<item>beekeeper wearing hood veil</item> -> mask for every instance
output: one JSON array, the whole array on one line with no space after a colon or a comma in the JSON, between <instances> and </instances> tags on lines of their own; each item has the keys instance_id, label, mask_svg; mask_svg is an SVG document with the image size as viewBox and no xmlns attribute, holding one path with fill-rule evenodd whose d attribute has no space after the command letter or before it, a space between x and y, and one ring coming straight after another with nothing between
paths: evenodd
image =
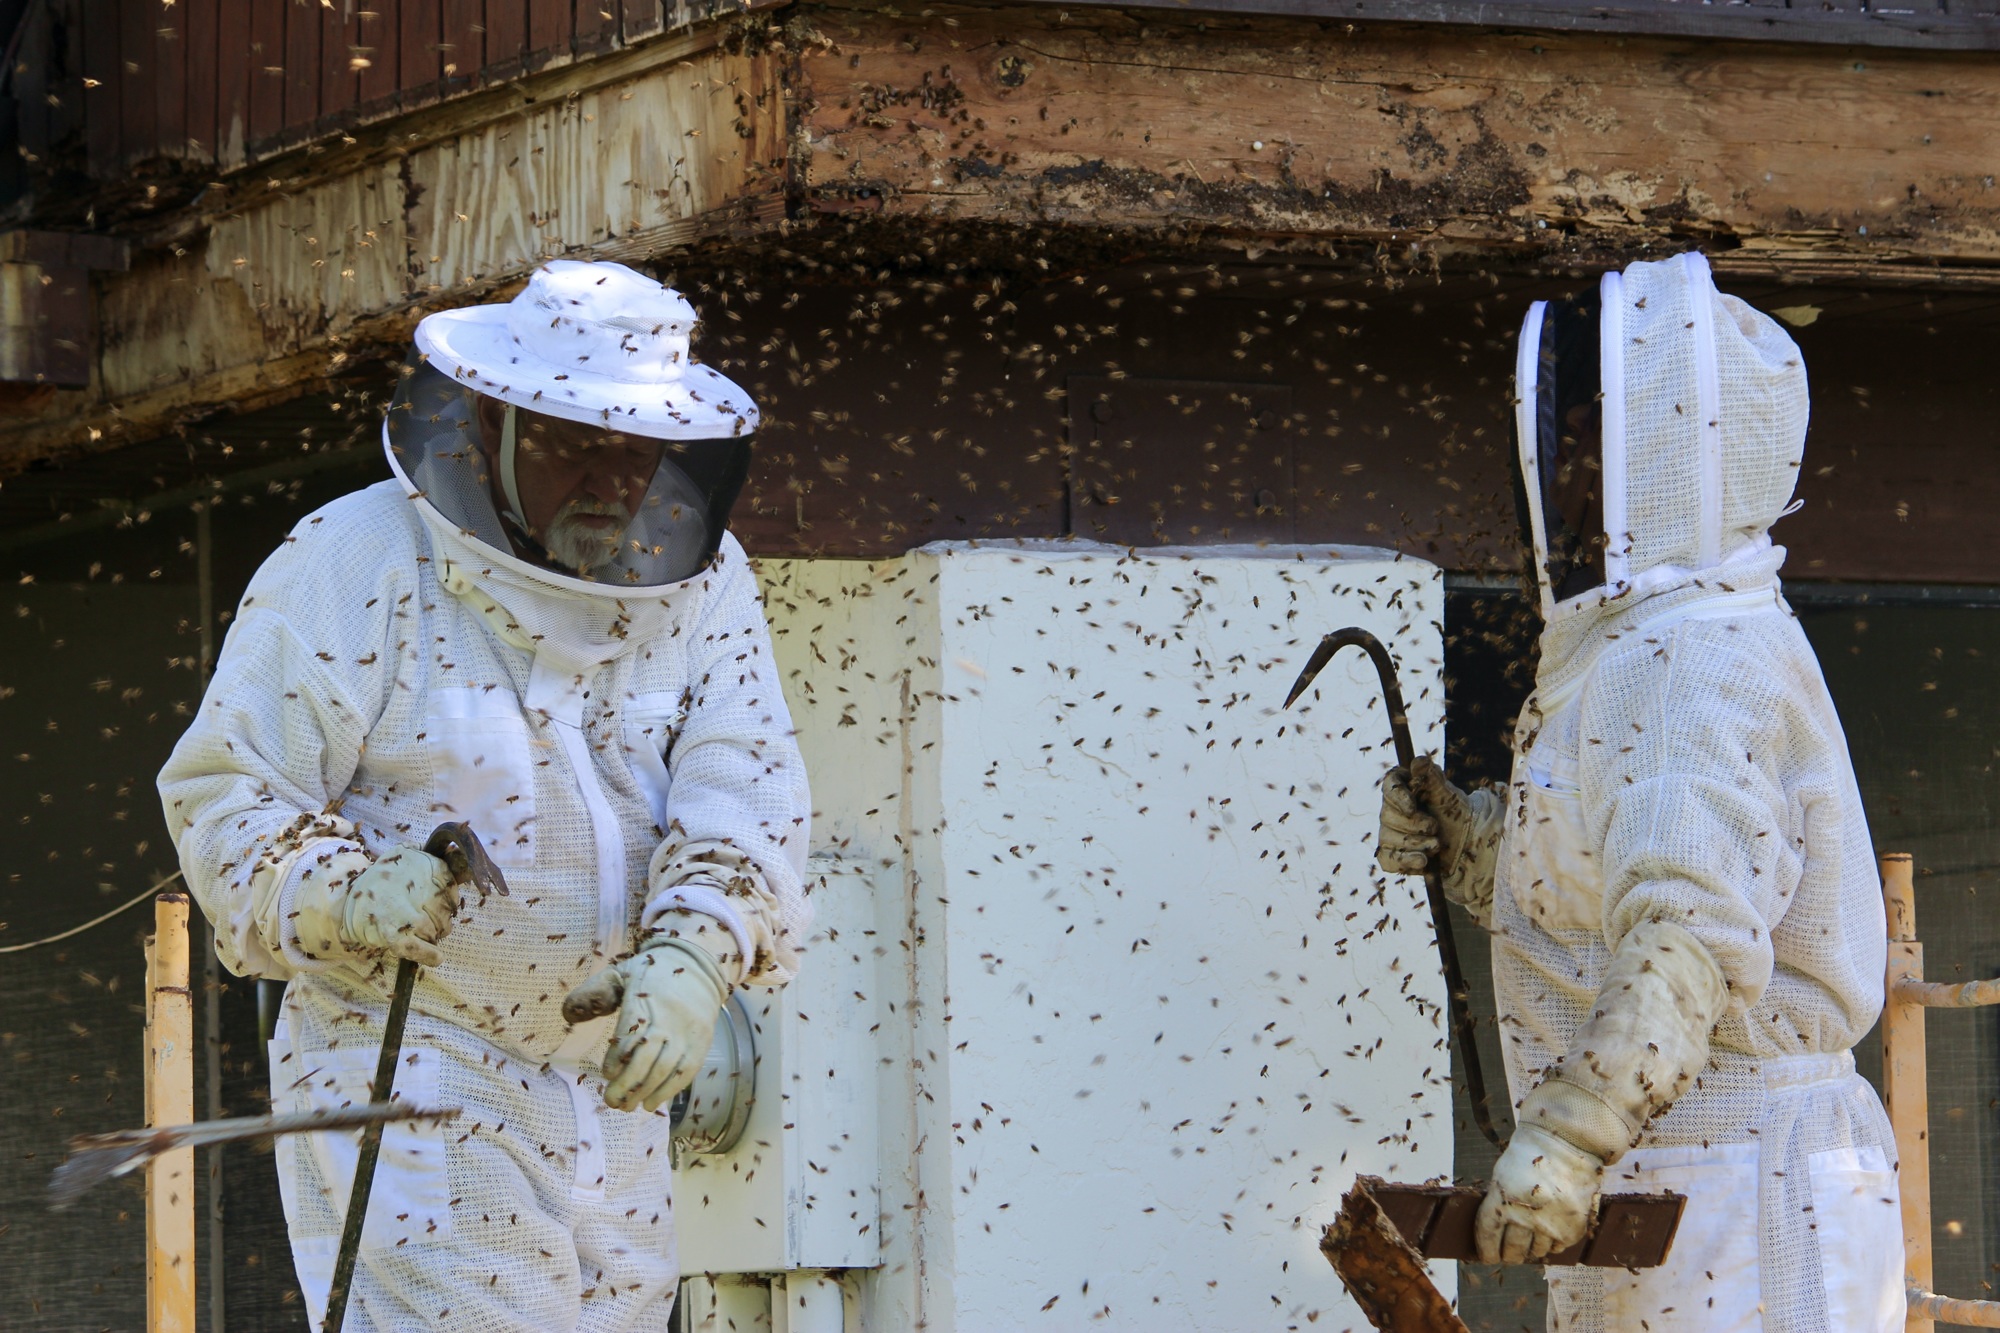
<instances>
[{"instance_id":1,"label":"beekeeper wearing hood veil","mask_svg":"<svg viewBox=\"0 0 2000 1333\"><path fill-rule=\"evenodd\" d=\"M1663 1330L1886 1333L1904 1326L1903 1255L1892 1133L1876 1093L1856 1074L1851 1048L1874 1024L1883 1003L1886 928L1870 840L1841 727L1808 642L1782 596L1769 527L1786 512L1801 465L1807 418L1807 376L1796 345L1769 317L1715 290L1706 261L1691 254L1607 274L1593 294L1530 308L1519 343L1517 440L1523 508L1533 541L1544 625L1535 687L1517 722L1514 772L1507 791L1460 792L1424 761L1386 780L1379 856L1387 870L1414 874L1437 856L1449 893L1492 931L1498 1013L1517 1125L1477 1219L1481 1258L1532 1261L1581 1239L1601 1192L1680 1191L1689 1201L1666 1265L1655 1270L1550 1269L1550 1328L1582 1333Z\"/></svg>"},{"instance_id":2,"label":"beekeeper wearing hood veil","mask_svg":"<svg viewBox=\"0 0 2000 1333\"><path fill-rule=\"evenodd\" d=\"M694 1075L731 989L789 979L808 914L801 887L810 804L753 576L725 523L746 471L758 412L742 389L688 357L696 312L671 290L620 264L551 261L513 301L428 316L383 429L393 479L341 499L303 520L249 584L197 717L159 778L186 879L214 924L219 955L236 974L289 980L271 1051L274 1110L365 1101L398 958L423 962L395 1086L410 1103L464 1108L454 1124L386 1129L346 1325L348 1329L665 1330L678 1275L671 1229L668 1102ZM320 1324L357 1152L353 1135L281 1138L277 1160L294 1257L311 1323ZM443 820L469 822L509 882L509 894L461 898L444 866L420 849ZM567 1024L563 1004L623 993L616 1015Z\"/></svg>"}]
</instances>

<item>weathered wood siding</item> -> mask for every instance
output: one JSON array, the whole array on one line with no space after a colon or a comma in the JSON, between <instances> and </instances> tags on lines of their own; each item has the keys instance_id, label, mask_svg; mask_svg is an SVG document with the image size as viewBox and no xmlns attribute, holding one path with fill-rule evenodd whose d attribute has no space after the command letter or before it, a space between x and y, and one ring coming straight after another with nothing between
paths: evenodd
<instances>
[{"instance_id":1,"label":"weathered wood siding","mask_svg":"<svg viewBox=\"0 0 2000 1333\"><path fill-rule=\"evenodd\" d=\"M62 152L71 135L80 136L90 177L111 183L135 165L168 159L229 170L314 140L587 56L633 44L714 15L757 7L760 0L219 0L36 0L22 31L17 63L32 70L21 128L22 146L36 156Z\"/></svg>"},{"instance_id":2,"label":"weathered wood siding","mask_svg":"<svg viewBox=\"0 0 2000 1333\"><path fill-rule=\"evenodd\" d=\"M1708 239L1787 261L2000 262L1992 123L2000 97L2000 66L1981 56L1230 18L1196 19L1102 10L936 8L894 16L870 5L831 3L807 11L831 50L803 62L811 196L816 206L925 217L1232 231L1548 253L1620 254Z\"/></svg>"}]
</instances>

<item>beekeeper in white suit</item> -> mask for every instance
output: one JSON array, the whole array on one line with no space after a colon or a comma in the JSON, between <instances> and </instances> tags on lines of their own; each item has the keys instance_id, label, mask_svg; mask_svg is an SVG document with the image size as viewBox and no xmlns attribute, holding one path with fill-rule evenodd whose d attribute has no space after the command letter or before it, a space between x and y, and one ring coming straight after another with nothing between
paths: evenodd
<instances>
[{"instance_id":1,"label":"beekeeper in white suit","mask_svg":"<svg viewBox=\"0 0 2000 1333\"><path fill-rule=\"evenodd\" d=\"M454 1124L386 1130L347 1323L348 1329L666 1330L678 1274L671 1228L668 1102L699 1068L725 997L740 983L782 984L796 969L810 803L754 580L726 519L745 477L758 412L742 389L688 357L696 312L676 293L620 264L553 261L512 301L430 315L384 426L394 476L308 516L257 573L241 603L199 714L159 779L186 879L214 924L221 959L237 974L290 980L271 1053L275 1110L366 1100L397 958L422 961L395 1092L415 1104L464 1108ZM277 1159L295 1262L313 1326L321 1322L356 1153L355 1136L321 1134L280 1139ZM510 895L460 898L444 866L419 849L443 820L468 821L510 883ZM570 1027L562 1003L607 992L612 967L625 982L618 1014Z\"/></svg>"},{"instance_id":2,"label":"beekeeper in white suit","mask_svg":"<svg viewBox=\"0 0 2000 1333\"><path fill-rule=\"evenodd\" d=\"M1509 790L1462 793L1426 762L1385 782L1379 853L1385 869L1414 874L1437 856L1450 894L1492 931L1498 1012L1517 1124L1477 1219L1481 1258L1529 1262L1581 1239L1601 1193L1675 1189L1689 1199L1666 1266L1649 1271L1549 1268L1549 1328L1584 1333L1675 1330L1888 1333L1904 1326L1903 1259L1893 1137L1877 1095L1856 1073L1850 1048L1873 1026L1884 1000L1885 920L1868 832L1841 727L1808 642L1782 596L1769 527L1786 512L1801 465L1808 410L1806 373L1796 345L1771 319L1716 289L1699 254L1606 273L1596 294L1530 308L1521 336L1517 374L1519 470L1545 618L1536 683L1518 724Z\"/></svg>"}]
</instances>

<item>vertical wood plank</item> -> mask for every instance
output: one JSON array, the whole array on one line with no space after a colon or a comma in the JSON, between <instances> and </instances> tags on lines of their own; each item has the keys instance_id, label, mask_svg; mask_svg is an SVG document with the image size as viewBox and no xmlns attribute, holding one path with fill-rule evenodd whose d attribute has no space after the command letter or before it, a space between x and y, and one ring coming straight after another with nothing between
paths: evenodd
<instances>
[{"instance_id":1,"label":"vertical wood plank","mask_svg":"<svg viewBox=\"0 0 2000 1333\"><path fill-rule=\"evenodd\" d=\"M615 7L616 0L573 0L572 19L572 47L579 56L602 51L615 45L617 38L617 13Z\"/></svg>"},{"instance_id":2,"label":"vertical wood plank","mask_svg":"<svg viewBox=\"0 0 2000 1333\"><path fill-rule=\"evenodd\" d=\"M395 105L399 86L399 26L397 6L384 4L382 0L364 0L357 11L357 58L365 62L358 72L358 103L361 110L370 115L379 114Z\"/></svg>"},{"instance_id":3,"label":"vertical wood plank","mask_svg":"<svg viewBox=\"0 0 2000 1333\"><path fill-rule=\"evenodd\" d=\"M440 0L402 0L397 9L399 32L397 50L399 102L406 109L429 104L438 98L442 64L440 56Z\"/></svg>"},{"instance_id":4,"label":"vertical wood plank","mask_svg":"<svg viewBox=\"0 0 2000 1333\"><path fill-rule=\"evenodd\" d=\"M442 0L441 17L441 51L443 66L442 90L446 96L474 87L484 62L484 6L480 0Z\"/></svg>"},{"instance_id":5,"label":"vertical wood plank","mask_svg":"<svg viewBox=\"0 0 2000 1333\"><path fill-rule=\"evenodd\" d=\"M319 104L316 120L322 126L349 121L358 102L359 69L356 64L358 41L357 0L331 0L317 10L320 16Z\"/></svg>"},{"instance_id":6,"label":"vertical wood plank","mask_svg":"<svg viewBox=\"0 0 2000 1333\"><path fill-rule=\"evenodd\" d=\"M155 134L161 156L180 160L187 157L189 52L187 6L182 3L165 4L160 0L127 0L145 9L152 31L154 80Z\"/></svg>"},{"instance_id":7,"label":"vertical wood plank","mask_svg":"<svg viewBox=\"0 0 2000 1333\"><path fill-rule=\"evenodd\" d=\"M310 134L319 116L321 72L320 68L321 22L319 5L305 0L288 0L285 19L285 80L283 137L288 142L296 142Z\"/></svg>"},{"instance_id":8,"label":"vertical wood plank","mask_svg":"<svg viewBox=\"0 0 2000 1333\"><path fill-rule=\"evenodd\" d=\"M121 88L119 46L121 33L116 0L82 0L84 74L95 86L86 85L82 94L88 171L92 178L102 180L116 177L123 159L120 146Z\"/></svg>"},{"instance_id":9,"label":"vertical wood plank","mask_svg":"<svg viewBox=\"0 0 2000 1333\"><path fill-rule=\"evenodd\" d=\"M485 31L482 83L497 83L515 77L522 71L526 54L528 17L526 0L485 0Z\"/></svg>"},{"instance_id":10,"label":"vertical wood plank","mask_svg":"<svg viewBox=\"0 0 2000 1333\"><path fill-rule=\"evenodd\" d=\"M148 1126L186 1124L193 1120L195 1046L191 992L189 987L188 896L168 892L157 897L155 929L148 952L146 1097ZM148 1333L195 1333L194 1154L190 1147L155 1156L146 1169Z\"/></svg>"},{"instance_id":11,"label":"vertical wood plank","mask_svg":"<svg viewBox=\"0 0 2000 1333\"><path fill-rule=\"evenodd\" d=\"M664 30L663 0L619 0L621 42L628 46L659 33Z\"/></svg>"},{"instance_id":12,"label":"vertical wood plank","mask_svg":"<svg viewBox=\"0 0 2000 1333\"><path fill-rule=\"evenodd\" d=\"M252 0L218 0L215 93L214 161L226 170L244 164L250 124L250 88L255 61L250 42Z\"/></svg>"},{"instance_id":13,"label":"vertical wood plank","mask_svg":"<svg viewBox=\"0 0 2000 1333\"><path fill-rule=\"evenodd\" d=\"M543 68L566 59L570 53L572 37L572 22L575 5L572 0L527 0L528 14L527 68L531 70Z\"/></svg>"},{"instance_id":14,"label":"vertical wood plank","mask_svg":"<svg viewBox=\"0 0 2000 1333\"><path fill-rule=\"evenodd\" d=\"M185 136L188 141L188 157L210 163L218 160L219 44L221 0L181 0L180 6L186 10L187 37L184 47L186 113Z\"/></svg>"},{"instance_id":15,"label":"vertical wood plank","mask_svg":"<svg viewBox=\"0 0 2000 1333\"><path fill-rule=\"evenodd\" d=\"M120 62L112 86L118 90L120 121L119 141L125 163L131 163L156 157L158 149L154 80L156 53L152 19L157 0L125 0L118 8Z\"/></svg>"},{"instance_id":16,"label":"vertical wood plank","mask_svg":"<svg viewBox=\"0 0 2000 1333\"><path fill-rule=\"evenodd\" d=\"M1923 979L1923 947L1916 939L1911 856L1905 853L1889 853L1879 857L1890 938L1886 980L1887 992L1882 1021L1884 1099L1898 1149L1900 1194L1908 1281L1928 1292L1934 1279L1932 1260L1925 1011L1922 1007L1895 999L1895 984L1904 978ZM1906 1326L1908 1333L1932 1333L1934 1321L1911 1315Z\"/></svg>"},{"instance_id":17,"label":"vertical wood plank","mask_svg":"<svg viewBox=\"0 0 2000 1333\"><path fill-rule=\"evenodd\" d=\"M249 0L251 11L248 71L249 93L249 118L246 146L249 157L265 152L282 132L285 123L284 108L286 48L285 22L292 0Z\"/></svg>"}]
</instances>

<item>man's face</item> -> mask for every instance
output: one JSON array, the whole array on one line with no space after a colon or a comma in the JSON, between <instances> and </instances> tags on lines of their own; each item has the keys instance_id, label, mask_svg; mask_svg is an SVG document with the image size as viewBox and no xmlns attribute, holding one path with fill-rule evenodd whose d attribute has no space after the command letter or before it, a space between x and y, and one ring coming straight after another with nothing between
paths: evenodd
<instances>
[{"instance_id":1,"label":"man's face","mask_svg":"<svg viewBox=\"0 0 2000 1333\"><path fill-rule=\"evenodd\" d=\"M660 464L662 442L518 409L516 429L515 481L527 533L560 564L587 577L613 560ZM484 447L496 475L495 506L507 503L498 488L497 468L506 404L480 394L474 404Z\"/></svg>"}]
</instances>

